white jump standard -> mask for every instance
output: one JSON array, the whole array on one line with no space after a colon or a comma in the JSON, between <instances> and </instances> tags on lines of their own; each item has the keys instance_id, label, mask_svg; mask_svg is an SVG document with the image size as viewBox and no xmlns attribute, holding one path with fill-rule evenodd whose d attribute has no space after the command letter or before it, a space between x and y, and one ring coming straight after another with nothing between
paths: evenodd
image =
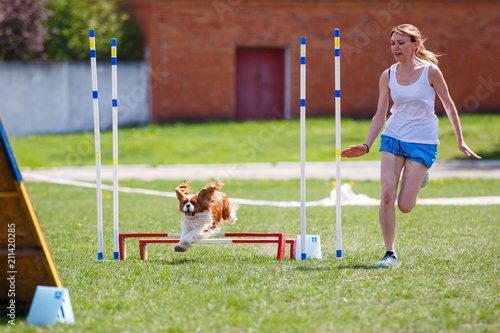
<instances>
[{"instance_id":1,"label":"white jump standard","mask_svg":"<svg viewBox=\"0 0 500 333\"><path fill-rule=\"evenodd\" d=\"M93 109L94 123L95 149L96 171L97 212L98 242L98 249L97 260L104 260L103 249L103 223L102 190L101 160L100 139L99 109L97 75L95 39L95 33L94 29L89 29L89 35L90 51L92 86ZM117 85L117 43L116 38L111 38L111 60L112 104L112 121L113 143L113 202L114 260L119 260L119 231L118 208L118 108Z\"/></svg>"},{"instance_id":2,"label":"white jump standard","mask_svg":"<svg viewBox=\"0 0 500 333\"><path fill-rule=\"evenodd\" d=\"M103 224L102 201L102 188L101 165L100 136L99 111L97 75L96 60L95 37L95 33L94 29L89 29L90 55L91 65L92 87L93 108L94 122L95 152L96 170L96 181L97 203L98 240L98 260L104 259L103 254Z\"/></svg>"},{"instance_id":3,"label":"white jump standard","mask_svg":"<svg viewBox=\"0 0 500 333\"><path fill-rule=\"evenodd\" d=\"M341 158L340 154L341 150L341 108L340 77L340 30L335 28L334 33L335 65L335 132L336 140L335 138L336 146L336 246L336 254L337 258L342 258L342 249L341 226Z\"/></svg>"},{"instance_id":4,"label":"white jump standard","mask_svg":"<svg viewBox=\"0 0 500 333\"><path fill-rule=\"evenodd\" d=\"M113 240L114 248L114 260L119 260L119 230L118 187L118 115L117 70L117 43L116 38L111 38L111 50L112 96L112 130L113 152L113 226L114 236Z\"/></svg>"},{"instance_id":5,"label":"white jump standard","mask_svg":"<svg viewBox=\"0 0 500 333\"><path fill-rule=\"evenodd\" d=\"M307 258L306 251L306 204L305 169L305 132L306 110L306 38L301 36L300 43L300 211L301 233L301 260L305 260Z\"/></svg>"}]
</instances>

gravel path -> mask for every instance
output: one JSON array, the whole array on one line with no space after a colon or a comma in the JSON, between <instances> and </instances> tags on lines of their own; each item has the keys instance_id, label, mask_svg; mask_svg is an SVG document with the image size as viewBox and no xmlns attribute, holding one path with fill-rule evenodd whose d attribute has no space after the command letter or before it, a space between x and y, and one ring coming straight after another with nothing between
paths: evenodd
<instances>
[{"instance_id":1,"label":"gravel path","mask_svg":"<svg viewBox=\"0 0 500 333\"><path fill-rule=\"evenodd\" d=\"M239 179L270 179L283 180L299 178L300 170L299 163L254 163L250 164L187 165L172 165L164 166L136 165L130 166L124 165L119 167L119 179L165 180L181 180L185 179L198 180L207 180L216 179L220 180ZM500 179L500 160L479 161L469 160L457 161L436 162L429 172L431 179L456 178L481 178ZM62 168L42 169L26 169L22 171L24 177L29 180L30 175L86 181L95 181L95 167L66 167ZM343 179L358 180L380 180L380 161L358 162L346 161L341 164L341 175ZM306 163L306 179L335 179L335 163L321 162ZM111 166L102 166L102 179L106 181L112 180L113 171Z\"/></svg>"}]
</instances>

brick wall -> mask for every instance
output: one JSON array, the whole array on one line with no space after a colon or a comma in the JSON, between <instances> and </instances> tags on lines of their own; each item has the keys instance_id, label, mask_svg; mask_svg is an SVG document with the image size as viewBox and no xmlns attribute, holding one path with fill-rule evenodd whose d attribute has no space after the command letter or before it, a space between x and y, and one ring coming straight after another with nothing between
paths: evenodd
<instances>
[{"instance_id":1,"label":"brick wall","mask_svg":"<svg viewBox=\"0 0 500 333\"><path fill-rule=\"evenodd\" d=\"M411 23L419 27L428 38L426 45L429 50L447 54L440 58L440 65L449 86L451 95L461 112L498 112L500 108L500 42L500 1L453 1L437 0L429 1L407 0L308 1L196 0L121 0L129 6L142 31L150 59L151 73L151 104L154 121L233 119L235 115L236 90L235 85L235 51L237 46L266 47L274 46L286 48L290 58L290 111L292 116L297 116L299 111L299 41L301 36L307 37L307 111L310 116L334 114L333 28L341 28L342 104L343 115L354 117L370 117L375 111L378 95L378 81L380 74L394 62L390 49L389 34L391 28L402 23ZM436 104L439 113L444 112L439 100Z\"/></svg>"}]
</instances>

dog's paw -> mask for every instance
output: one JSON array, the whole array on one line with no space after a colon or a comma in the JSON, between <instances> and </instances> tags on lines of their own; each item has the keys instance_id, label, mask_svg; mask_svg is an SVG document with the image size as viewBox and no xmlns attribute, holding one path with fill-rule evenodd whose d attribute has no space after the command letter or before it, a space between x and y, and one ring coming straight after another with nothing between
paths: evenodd
<instances>
[{"instance_id":1,"label":"dog's paw","mask_svg":"<svg viewBox=\"0 0 500 333\"><path fill-rule=\"evenodd\" d=\"M178 245L174 246L173 250L176 252L185 252L189 249L188 248L181 245Z\"/></svg>"}]
</instances>

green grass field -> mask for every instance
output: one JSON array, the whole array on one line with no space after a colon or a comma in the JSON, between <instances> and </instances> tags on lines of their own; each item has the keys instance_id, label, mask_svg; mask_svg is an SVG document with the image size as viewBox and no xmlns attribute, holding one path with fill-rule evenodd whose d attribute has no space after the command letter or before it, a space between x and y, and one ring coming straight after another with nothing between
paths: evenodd
<instances>
[{"instance_id":1,"label":"green grass field","mask_svg":"<svg viewBox=\"0 0 500 333\"><path fill-rule=\"evenodd\" d=\"M69 289L77 324L38 328L26 325L24 319L18 318L16 329L28 332L353 332L497 332L500 328L499 230L500 206L419 206L409 215L398 214L397 247L401 266L389 269L373 269L372 265L384 252L376 207L343 207L343 237L344 259L335 259L335 208L308 208L308 234L321 234L323 260L291 261L276 261L276 245L226 245L200 244L183 254L174 253L171 245L155 244L149 246L149 261L139 261L138 241L128 240L129 260L122 262L96 261L95 190L42 183L29 183L30 191L64 284ZM120 194L120 232L179 232L179 219L176 200L132 194ZM281 208L242 206L238 222L223 229L227 232L286 232L289 237L300 233L299 209ZM273 200L299 200L298 181L235 181L226 182L225 191L233 197ZM431 182L420 197L487 195L498 195L500 181L451 179ZM112 259L112 193L104 192L105 259ZM179 182L169 181L126 181L121 185L168 191L172 191ZM308 201L326 197L331 189L328 181L310 180L308 184ZM355 192L378 197L378 182L364 181L354 183ZM200 188L204 182L193 181L193 188ZM7 324L2 324L0 331L10 331Z\"/></svg>"},{"instance_id":2,"label":"green grass field","mask_svg":"<svg viewBox=\"0 0 500 333\"><path fill-rule=\"evenodd\" d=\"M128 240L128 261L97 261L97 242L95 190L44 183L29 183L28 187L64 285L69 290L76 321L74 325L59 324L51 327L28 326L22 316L16 317L16 328L7 324L8 317L0 317L0 332L288 332L500 332L500 206L417 206L411 214L397 213L396 247L401 265L388 269L373 269L373 265L385 252L378 220L378 207L342 207L344 258L335 258L335 207L307 208L307 233L321 235L323 260L276 260L276 245L260 244L199 244L184 254L174 253L171 245L153 244L148 247L149 261L139 261L138 240ZM120 164L244 163L258 162L298 161L298 121L196 124L181 124L122 129L120 133ZM81 134L14 137L11 141L21 167L93 165L93 134ZM178 205L175 199L122 193L120 197L120 232L180 232ZM224 227L222 232L285 232L290 238L300 234L299 209L247 206L240 207L237 224ZM299 181L264 181L228 180L223 189L232 198L299 201ZM500 116L467 116L461 118L468 144L485 158L500 158ZM500 195L500 179L433 179L421 193L420 198ZM333 119L308 119L308 161L331 161L334 154ZM461 158L448 119L441 119L439 160ZM363 141L370 121L343 120L343 147ZM112 192L104 192L104 259L112 259ZM123 180L121 186L171 191L183 180L173 181L155 181ZM307 201L320 200L328 196L331 189L330 180L307 180ZM379 198L380 183L375 181L354 181L354 192ZM103 159L111 160L111 133L105 132L103 136ZM206 182L192 181L193 190L201 188ZM366 155L365 159L379 159L377 152ZM203 138L211 149L199 149Z\"/></svg>"},{"instance_id":3,"label":"green grass field","mask_svg":"<svg viewBox=\"0 0 500 333\"><path fill-rule=\"evenodd\" d=\"M119 139L119 156L120 164L149 164L153 165L176 164L196 164L282 162L299 161L299 120L271 121L226 122L202 124L178 124L155 125L139 128L120 128ZM20 164L24 167L41 167L94 165L94 133L80 133L63 135L40 135L10 138ZM500 127L500 115L468 115L461 117L464 136L469 146L485 159L500 159L500 137L497 132ZM333 118L311 118L306 120L306 161L335 161L335 126ZM456 147L456 138L449 121L446 117L440 120L440 145L438 151L438 160L448 160L466 157ZM342 119L342 147L363 143L368 132L370 120ZM102 131L101 137L102 165L112 165L112 135L110 131ZM356 160L379 160L379 139L370 153Z\"/></svg>"}]
</instances>

